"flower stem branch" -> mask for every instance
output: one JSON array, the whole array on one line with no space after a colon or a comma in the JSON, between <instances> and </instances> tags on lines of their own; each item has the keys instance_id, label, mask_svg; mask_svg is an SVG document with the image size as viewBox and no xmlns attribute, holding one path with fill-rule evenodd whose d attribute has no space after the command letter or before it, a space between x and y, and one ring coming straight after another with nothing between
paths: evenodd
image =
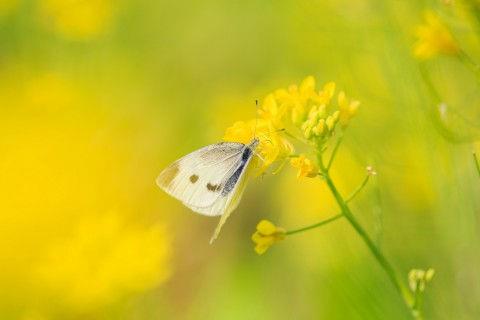
<instances>
[{"instance_id":1,"label":"flower stem branch","mask_svg":"<svg viewBox=\"0 0 480 320\"><path fill-rule=\"evenodd\" d=\"M343 135L338 138L338 139L333 150L326 168L327 171L329 171L333 163L333 161L335 157L341 143L343 139Z\"/></svg>"},{"instance_id":2,"label":"flower stem branch","mask_svg":"<svg viewBox=\"0 0 480 320\"><path fill-rule=\"evenodd\" d=\"M460 60L461 61L478 77L476 78L480 78L480 67L473 59L473 58L464 51L462 50L460 50L458 56Z\"/></svg>"},{"instance_id":3,"label":"flower stem branch","mask_svg":"<svg viewBox=\"0 0 480 320\"><path fill-rule=\"evenodd\" d=\"M473 154L474 160L478 174L480 175L480 163L476 153L474 152Z\"/></svg>"},{"instance_id":4,"label":"flower stem branch","mask_svg":"<svg viewBox=\"0 0 480 320\"><path fill-rule=\"evenodd\" d=\"M338 219L344 216L342 215L344 214L340 213L332 217L314 224L301 228L289 231L286 232L286 235L290 235L303 232L309 230L325 225Z\"/></svg>"},{"instance_id":5,"label":"flower stem branch","mask_svg":"<svg viewBox=\"0 0 480 320\"><path fill-rule=\"evenodd\" d=\"M369 180L370 176L370 174L367 174L364 179L362 183L357 188L345 201L347 203L348 203L355 198L360 191L365 187Z\"/></svg>"},{"instance_id":6,"label":"flower stem branch","mask_svg":"<svg viewBox=\"0 0 480 320\"><path fill-rule=\"evenodd\" d=\"M352 213L347 203L337 189L326 168L323 163L322 155L319 152L318 159L319 165L324 175L324 178L327 184L342 212L344 216L362 239L385 272L392 283L403 299L406 306L410 309L412 316L416 319L421 319L421 316L417 310L413 309L414 303L414 298L412 294L401 280L390 263L383 254L377 247L373 241Z\"/></svg>"},{"instance_id":7,"label":"flower stem branch","mask_svg":"<svg viewBox=\"0 0 480 320\"><path fill-rule=\"evenodd\" d=\"M298 137L295 135L289 132L285 129L282 129L281 133L282 132L289 137L297 141L308 145L312 145L312 143L307 140L306 140L302 138Z\"/></svg>"}]
</instances>

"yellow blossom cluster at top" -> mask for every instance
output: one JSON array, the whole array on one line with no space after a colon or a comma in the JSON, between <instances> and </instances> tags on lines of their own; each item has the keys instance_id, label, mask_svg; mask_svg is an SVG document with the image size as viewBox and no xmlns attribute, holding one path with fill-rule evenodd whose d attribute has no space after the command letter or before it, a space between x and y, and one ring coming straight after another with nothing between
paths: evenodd
<instances>
[{"instance_id":1,"label":"yellow blossom cluster at top","mask_svg":"<svg viewBox=\"0 0 480 320\"><path fill-rule=\"evenodd\" d=\"M338 127L346 128L351 119L356 113L359 106L359 101L348 99L343 91L339 92L335 98L335 82L326 83L321 90L316 90L316 82L314 76L308 76L298 85L291 85L286 88L278 89L268 94L264 99L258 112L260 119L254 119L246 122L242 121L237 122L226 130L224 140L248 143L256 136L260 141L257 151L263 160L263 169L265 169L278 159L282 159L293 153L293 143L286 137L296 137L298 141L307 140L310 145L319 148L334 134ZM314 176L313 165L309 159L302 158L292 161L292 165L300 169L299 176Z\"/></svg>"},{"instance_id":2,"label":"yellow blossom cluster at top","mask_svg":"<svg viewBox=\"0 0 480 320\"><path fill-rule=\"evenodd\" d=\"M460 49L453 36L447 27L439 18L436 14L428 10L424 15L424 24L417 26L415 33L417 41L414 47L414 55L419 59L425 60L433 57L439 54L454 55L459 54Z\"/></svg>"}]
</instances>

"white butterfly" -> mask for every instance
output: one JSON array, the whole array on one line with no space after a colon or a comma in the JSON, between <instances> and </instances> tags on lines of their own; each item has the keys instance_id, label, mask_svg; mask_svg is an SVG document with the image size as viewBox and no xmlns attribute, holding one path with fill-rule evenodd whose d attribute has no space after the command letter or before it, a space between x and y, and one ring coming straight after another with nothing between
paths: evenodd
<instances>
[{"instance_id":1,"label":"white butterfly","mask_svg":"<svg viewBox=\"0 0 480 320\"><path fill-rule=\"evenodd\" d=\"M176 161L161 172L156 181L158 186L166 192L179 200L186 206L195 212L209 216L222 216L209 243L212 243L217 237L223 225L233 210L237 207L245 189L252 158L259 143L259 139L255 138L248 145L232 142L222 142L204 147L187 155Z\"/></svg>"}]
</instances>

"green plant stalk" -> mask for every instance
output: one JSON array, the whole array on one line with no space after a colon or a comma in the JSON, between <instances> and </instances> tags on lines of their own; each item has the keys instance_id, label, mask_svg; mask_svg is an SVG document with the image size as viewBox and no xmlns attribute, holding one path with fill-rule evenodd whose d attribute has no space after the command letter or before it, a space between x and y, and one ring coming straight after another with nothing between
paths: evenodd
<instances>
[{"instance_id":1,"label":"green plant stalk","mask_svg":"<svg viewBox=\"0 0 480 320\"><path fill-rule=\"evenodd\" d=\"M474 73L477 78L480 78L480 67L473 59L473 58L464 51L462 50L460 50L458 56L458 57L462 63L463 63L469 68L472 73Z\"/></svg>"},{"instance_id":2,"label":"green plant stalk","mask_svg":"<svg viewBox=\"0 0 480 320\"><path fill-rule=\"evenodd\" d=\"M398 276L390 263L376 246L373 241L351 212L350 208L337 189L326 168L323 164L321 154L319 154L318 159L319 165L323 173L324 177L323 177L341 210L344 216L362 239L365 243L380 265L387 274L390 280L403 299L405 303L410 310L412 315L416 319L422 319L422 318L418 311L413 309L414 303L414 298L411 293Z\"/></svg>"},{"instance_id":3,"label":"green plant stalk","mask_svg":"<svg viewBox=\"0 0 480 320\"><path fill-rule=\"evenodd\" d=\"M344 216L343 215L342 213L317 223L304 227L286 232L285 235L290 235L302 232L319 227L334 221Z\"/></svg>"},{"instance_id":4,"label":"green plant stalk","mask_svg":"<svg viewBox=\"0 0 480 320\"><path fill-rule=\"evenodd\" d=\"M339 148L341 144L343 139L343 135L339 137L337 141L330 157L330 159L327 165L326 171L330 170L331 167L333 163L333 161Z\"/></svg>"},{"instance_id":5,"label":"green plant stalk","mask_svg":"<svg viewBox=\"0 0 480 320\"><path fill-rule=\"evenodd\" d=\"M367 174L364 179L361 185L344 201L347 203L348 203L355 198L358 193L365 187L369 180L370 176L370 174Z\"/></svg>"},{"instance_id":6,"label":"green plant stalk","mask_svg":"<svg viewBox=\"0 0 480 320\"><path fill-rule=\"evenodd\" d=\"M474 160L478 174L480 175L480 163L478 158L475 152L473 154Z\"/></svg>"}]
</instances>

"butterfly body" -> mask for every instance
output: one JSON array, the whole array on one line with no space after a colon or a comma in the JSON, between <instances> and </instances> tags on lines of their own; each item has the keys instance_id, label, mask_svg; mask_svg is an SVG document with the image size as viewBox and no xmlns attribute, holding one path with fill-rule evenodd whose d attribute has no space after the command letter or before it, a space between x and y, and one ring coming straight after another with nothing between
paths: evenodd
<instances>
[{"instance_id":1,"label":"butterfly body","mask_svg":"<svg viewBox=\"0 0 480 320\"><path fill-rule=\"evenodd\" d=\"M247 144L232 142L223 142L207 146L191 153L174 162L159 174L157 184L166 192L179 200L186 206L195 212L209 216L222 216L214 235L212 241L216 238L223 224L233 210L237 207L245 188L248 175L247 173L259 142L257 137Z\"/></svg>"}]
</instances>

